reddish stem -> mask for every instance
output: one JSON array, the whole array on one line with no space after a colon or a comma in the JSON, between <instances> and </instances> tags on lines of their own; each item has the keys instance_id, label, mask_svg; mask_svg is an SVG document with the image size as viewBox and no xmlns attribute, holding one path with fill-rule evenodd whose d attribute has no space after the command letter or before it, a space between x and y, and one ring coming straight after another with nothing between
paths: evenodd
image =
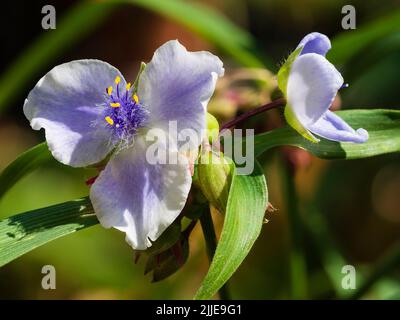
<instances>
[{"instance_id":1,"label":"reddish stem","mask_svg":"<svg viewBox=\"0 0 400 320\"><path fill-rule=\"evenodd\" d=\"M252 110L241 115L224 124L220 129L220 133L222 131L230 128L241 122L246 120L256 115L264 112L268 110L282 106L286 105L286 101L283 97L273 101L269 103Z\"/></svg>"}]
</instances>

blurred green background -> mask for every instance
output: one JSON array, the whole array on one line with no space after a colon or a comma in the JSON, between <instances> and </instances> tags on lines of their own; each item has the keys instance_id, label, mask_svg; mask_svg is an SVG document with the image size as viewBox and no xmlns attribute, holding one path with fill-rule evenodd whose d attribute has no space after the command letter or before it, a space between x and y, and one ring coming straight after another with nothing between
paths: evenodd
<instances>
[{"instance_id":1,"label":"blurred green background","mask_svg":"<svg viewBox=\"0 0 400 320\"><path fill-rule=\"evenodd\" d=\"M107 61L121 70L128 79L134 79L141 61L149 61L155 49L167 40L178 39L190 50L209 50L219 55L225 63L227 74L209 108L222 122L246 109L269 101L273 94L274 78L266 72L256 75L243 67L264 67L275 73L279 65L305 34L316 30L329 35L338 48L329 56L342 72L350 87L343 92L335 108L398 108L400 104L400 2L396 0L365 1L331 0L281 0L133 1L15 1L4 3L0 21L2 37L0 68L0 170L5 167L23 151L44 140L43 132L33 132L22 112L23 101L41 76L57 64L80 58L95 58ZM347 264L356 266L358 287L367 286L360 295L365 298L388 299L400 297L400 155L387 155L369 159L348 161L324 161L292 148L283 148L262 156L269 189L269 200L278 211L267 214L268 222L250 254L230 282L232 297L240 299L327 298L345 297L353 293L341 291L342 267ZM190 259L180 271L162 283L151 283L151 278L143 275L144 267L142 263L135 265L132 251L118 231L104 229L98 225L40 247L0 269L0 298L35 299L191 299L207 270L208 264L200 228L196 228L190 239ZM0 219L25 211L77 198L89 194L86 185L87 173L58 164L54 161L24 178L0 200ZM273 112L253 119L247 125L261 131L282 125L282 113ZM41 289L41 267L48 264L54 265L57 271L57 290ZM46 4L54 5L57 12L57 30L42 30L42 7ZM350 3L356 8L357 30L343 30L341 8ZM233 84L236 72L242 72L253 81ZM231 97L236 84L239 97ZM216 224L221 225L222 217L215 215Z\"/></svg>"}]
</instances>

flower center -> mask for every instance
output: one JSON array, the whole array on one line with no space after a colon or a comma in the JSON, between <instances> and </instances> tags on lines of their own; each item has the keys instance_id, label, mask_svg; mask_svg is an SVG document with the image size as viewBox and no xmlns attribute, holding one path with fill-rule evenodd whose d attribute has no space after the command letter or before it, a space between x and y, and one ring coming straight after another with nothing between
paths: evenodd
<instances>
[{"instance_id":1,"label":"flower center","mask_svg":"<svg viewBox=\"0 0 400 320\"><path fill-rule=\"evenodd\" d=\"M121 141L129 143L139 128L143 127L148 114L148 111L140 104L138 96L132 92L130 82L126 85L125 89L121 90L120 85L120 78L118 75L115 80L115 91L112 85L106 89L106 105L104 113L104 119L108 127L113 130L114 136Z\"/></svg>"}]
</instances>

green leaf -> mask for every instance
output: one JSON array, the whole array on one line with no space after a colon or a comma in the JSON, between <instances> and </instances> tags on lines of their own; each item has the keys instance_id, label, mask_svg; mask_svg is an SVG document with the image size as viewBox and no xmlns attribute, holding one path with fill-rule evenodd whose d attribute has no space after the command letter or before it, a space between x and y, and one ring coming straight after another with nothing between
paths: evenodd
<instances>
[{"instance_id":1,"label":"green leaf","mask_svg":"<svg viewBox=\"0 0 400 320\"><path fill-rule=\"evenodd\" d=\"M72 201L15 215L0 221L0 267L10 262L24 254L46 243L79 230L95 225L98 221L93 211L92 207L88 198L85 198Z\"/></svg>"},{"instance_id":2,"label":"green leaf","mask_svg":"<svg viewBox=\"0 0 400 320\"><path fill-rule=\"evenodd\" d=\"M252 53L256 50L256 42L250 34L235 25L222 15L208 7L199 3L177 0L159 1L161 0L122 0L121 2L131 3L153 11L163 15L179 23L193 31L229 55L241 64L247 67L264 67L265 65L257 56ZM274 69L274 63L268 60L268 67Z\"/></svg>"},{"instance_id":3,"label":"green leaf","mask_svg":"<svg viewBox=\"0 0 400 320\"><path fill-rule=\"evenodd\" d=\"M48 148L46 143L42 143L28 150L23 153L7 167L3 171L0 175L0 198L17 182L23 177L45 163L54 160Z\"/></svg>"},{"instance_id":4,"label":"green leaf","mask_svg":"<svg viewBox=\"0 0 400 320\"><path fill-rule=\"evenodd\" d=\"M264 152L274 147L288 145L298 147L306 150L318 157L329 159L349 159L364 158L382 154L391 153L400 151L400 111L394 110L377 109L371 110L362 110L357 109L336 112L353 128L365 128L369 133L369 140L365 143L360 144L350 143L342 143L330 141L323 139L318 143L312 143L305 139L290 127L284 127L265 133L254 136L254 147L255 155L258 156Z\"/></svg>"},{"instance_id":5,"label":"green leaf","mask_svg":"<svg viewBox=\"0 0 400 320\"><path fill-rule=\"evenodd\" d=\"M349 62L350 60L358 55L363 56L362 51L373 45L387 35L397 33L400 31L400 11L398 10L388 15L364 25L358 26L356 30L349 31L345 31L332 40L332 48L328 53L328 59L335 64L344 64Z\"/></svg>"},{"instance_id":6,"label":"green leaf","mask_svg":"<svg viewBox=\"0 0 400 320\"><path fill-rule=\"evenodd\" d=\"M246 257L260 233L263 224L264 216L267 205L267 187L264 175L258 163L253 173L247 176L241 175L234 175L232 180L224 223L220 238L214 257L207 274L201 286L196 294L195 299L209 299L224 285L237 269Z\"/></svg>"},{"instance_id":7,"label":"green leaf","mask_svg":"<svg viewBox=\"0 0 400 320\"><path fill-rule=\"evenodd\" d=\"M70 10L65 16L60 19L55 30L44 32L32 45L27 48L0 78L0 112L12 104L10 102L16 95L21 93L21 89L29 83L42 69L47 67L56 57L61 55L63 51L71 47L93 30L104 20L116 5L108 2L81 1Z\"/></svg>"}]
</instances>

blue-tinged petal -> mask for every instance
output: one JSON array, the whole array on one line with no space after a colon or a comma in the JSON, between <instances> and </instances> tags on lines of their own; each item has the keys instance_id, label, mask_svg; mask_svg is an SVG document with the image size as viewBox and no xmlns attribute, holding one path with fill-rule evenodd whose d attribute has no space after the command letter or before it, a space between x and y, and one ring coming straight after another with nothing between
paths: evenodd
<instances>
[{"instance_id":1,"label":"blue-tinged petal","mask_svg":"<svg viewBox=\"0 0 400 320\"><path fill-rule=\"evenodd\" d=\"M341 75L331 63L322 56L314 53L300 56L293 62L288 80L287 89L287 97L288 107L292 108L293 113L301 124L306 127L309 124L316 122L328 109L332 103L338 91L343 83L343 79Z\"/></svg>"},{"instance_id":2,"label":"blue-tinged petal","mask_svg":"<svg viewBox=\"0 0 400 320\"><path fill-rule=\"evenodd\" d=\"M302 39L297 48L303 47L301 48L303 48L300 54L301 55L309 53L315 53L320 55L325 56L327 52L331 49L331 43L329 39L326 35L316 32L314 32L307 35Z\"/></svg>"},{"instance_id":3,"label":"blue-tinged petal","mask_svg":"<svg viewBox=\"0 0 400 320\"><path fill-rule=\"evenodd\" d=\"M155 241L160 235L177 217L183 208L191 186L191 176L187 158L171 150L167 151L163 145L159 145L159 155L166 154L171 158L176 156L179 161L161 162L166 164L152 164L150 157L151 151L147 156L148 146L143 138L138 138L132 147L122 150L114 155L96 180L91 189L90 196L94 209L102 225L107 228L113 227L126 233L126 241L135 249L143 250L152 245L150 241ZM159 160L163 159L160 155Z\"/></svg>"},{"instance_id":4,"label":"blue-tinged petal","mask_svg":"<svg viewBox=\"0 0 400 320\"><path fill-rule=\"evenodd\" d=\"M109 129L103 124L101 104L105 101L106 88L114 84L114 80L118 76L122 79L120 85L124 85L125 81L119 71L107 63L97 60L77 60L57 66L50 71L40 80L29 94L24 105L24 113L30 122L33 129L37 130L44 128L48 145L54 157L62 163L76 167L91 165L104 159L114 146L111 140Z\"/></svg>"},{"instance_id":5,"label":"blue-tinged petal","mask_svg":"<svg viewBox=\"0 0 400 320\"><path fill-rule=\"evenodd\" d=\"M206 109L208 102L214 91L217 78L224 73L223 65L220 59L214 55L208 52L188 52L178 41L174 40L166 43L156 50L152 59L147 65L140 78L138 90L138 95L141 102L149 112L148 126L167 130L170 121L176 121L178 133L186 129L190 129L198 135L197 142L193 144L192 148L196 148L200 142L200 132L205 129L205 121Z\"/></svg>"},{"instance_id":6,"label":"blue-tinged petal","mask_svg":"<svg viewBox=\"0 0 400 320\"><path fill-rule=\"evenodd\" d=\"M332 112L328 110L318 121L308 126L309 130L314 133L329 140L341 142L345 142L362 143L367 141L369 136L367 130L360 128L355 130L348 125L344 120Z\"/></svg>"}]
</instances>

